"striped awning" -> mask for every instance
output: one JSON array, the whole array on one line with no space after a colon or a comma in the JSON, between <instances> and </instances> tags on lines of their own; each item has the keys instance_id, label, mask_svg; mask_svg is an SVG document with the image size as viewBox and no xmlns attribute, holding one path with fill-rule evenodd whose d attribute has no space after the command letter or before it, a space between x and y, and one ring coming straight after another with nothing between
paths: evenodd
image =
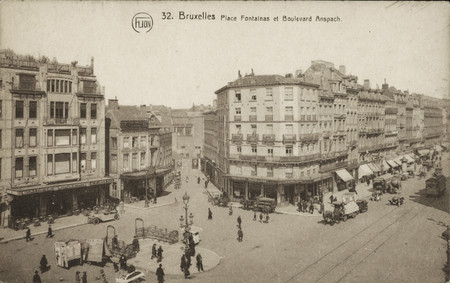
<instances>
[{"instance_id":1,"label":"striped awning","mask_svg":"<svg viewBox=\"0 0 450 283\"><path fill-rule=\"evenodd\" d=\"M408 164L409 163L414 163L414 159L409 155L408 154L403 156L405 157L403 158L406 158Z\"/></svg>"},{"instance_id":2,"label":"striped awning","mask_svg":"<svg viewBox=\"0 0 450 283\"><path fill-rule=\"evenodd\" d=\"M376 165L372 163L369 163L367 164L372 171L372 172L377 173L381 171Z\"/></svg>"},{"instance_id":3,"label":"striped awning","mask_svg":"<svg viewBox=\"0 0 450 283\"><path fill-rule=\"evenodd\" d=\"M387 160L386 162L393 168L395 168L399 166L394 160Z\"/></svg>"},{"instance_id":4,"label":"striped awning","mask_svg":"<svg viewBox=\"0 0 450 283\"><path fill-rule=\"evenodd\" d=\"M423 156L428 155L430 151L427 149L421 149L423 150L418 150L418 154L421 156Z\"/></svg>"},{"instance_id":5,"label":"striped awning","mask_svg":"<svg viewBox=\"0 0 450 283\"><path fill-rule=\"evenodd\" d=\"M383 163L383 170L386 171L390 168L389 164L385 161L387 160L383 160L382 165Z\"/></svg>"},{"instance_id":6,"label":"striped awning","mask_svg":"<svg viewBox=\"0 0 450 283\"><path fill-rule=\"evenodd\" d=\"M351 174L344 168L344 169L337 170L336 173L344 182L347 182L353 180L353 178Z\"/></svg>"},{"instance_id":7,"label":"striped awning","mask_svg":"<svg viewBox=\"0 0 450 283\"><path fill-rule=\"evenodd\" d=\"M364 165L360 165L360 167L358 169L358 174L359 178L361 178L365 176L368 176L373 174L372 170L369 168L367 164L362 164Z\"/></svg>"}]
</instances>

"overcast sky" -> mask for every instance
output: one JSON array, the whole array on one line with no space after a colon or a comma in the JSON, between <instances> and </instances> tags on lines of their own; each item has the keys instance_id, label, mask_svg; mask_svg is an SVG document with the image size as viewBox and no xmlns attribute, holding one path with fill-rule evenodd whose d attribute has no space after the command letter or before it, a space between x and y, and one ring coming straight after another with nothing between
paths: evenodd
<instances>
[{"instance_id":1,"label":"overcast sky","mask_svg":"<svg viewBox=\"0 0 450 283\"><path fill-rule=\"evenodd\" d=\"M56 57L59 62L66 63L77 60L80 65L89 65L91 56L95 57L95 72L101 84L105 86L107 99L117 96L120 104L162 104L176 108L189 107L194 103L211 104L215 96L214 91L237 78L238 69L242 74L250 73L252 68L256 74L280 74L293 73L298 69L305 71L313 60L319 59L333 62L336 66L345 65L348 73L358 76L361 85L364 79L370 79L371 87L381 86L385 77L389 84L399 89L439 97L449 94L449 20L449 4L445 2L423 3L406 3L380 2L374 3L350 2L214 2L155 2L29 2L1 2L0 7L0 48L9 48L20 54L45 55L51 58ZM132 17L139 12L146 12L152 16L154 24L149 33L136 33L131 26ZM216 20L178 20L179 11L192 14L206 13L215 15ZM282 22L282 15L313 17L313 22ZM270 22L254 21L241 21L241 15L270 17ZM316 16L339 17L341 22L326 23L315 21ZM236 22L220 21L221 14L238 17ZM161 20L163 11L171 12L175 19L168 21ZM278 23L272 20L279 15Z\"/></svg>"}]
</instances>

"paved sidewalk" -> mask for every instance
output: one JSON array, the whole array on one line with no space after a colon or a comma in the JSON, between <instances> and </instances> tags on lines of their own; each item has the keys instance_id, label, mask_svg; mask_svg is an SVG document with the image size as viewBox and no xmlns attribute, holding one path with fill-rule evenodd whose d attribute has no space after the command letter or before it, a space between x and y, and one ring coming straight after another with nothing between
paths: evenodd
<instances>
[{"instance_id":1,"label":"paved sidewalk","mask_svg":"<svg viewBox=\"0 0 450 283\"><path fill-rule=\"evenodd\" d=\"M55 222L51 226L54 233L59 230L83 225L88 224L87 217L81 214L77 216L71 216L63 217L55 219ZM7 228L2 228L0 231L0 243L6 243L15 240L24 239L25 237L26 230L15 230ZM41 223L41 226L34 227L34 225L32 224L28 226L30 229L32 237L38 235L47 234L49 224L45 223Z\"/></svg>"},{"instance_id":2,"label":"paved sidewalk","mask_svg":"<svg viewBox=\"0 0 450 283\"><path fill-rule=\"evenodd\" d=\"M158 268L160 263L162 264L165 275L177 275L184 276L180 268L181 258L184 253L185 244L177 243L172 245L154 240L150 239L139 239L140 247L140 251L135 258L127 260L127 265L133 264L137 270L143 270L147 272L151 272L156 273L156 269ZM220 257L214 252L197 245L195 249L197 254L200 253L203 260L203 267L205 272L217 266L220 262ZM158 263L156 258L151 259L152 244L156 243L157 247L161 246L163 250L163 257L162 261L163 262ZM196 261L195 257L191 257L191 266L189 270L191 275L199 273L196 267Z\"/></svg>"}]
</instances>

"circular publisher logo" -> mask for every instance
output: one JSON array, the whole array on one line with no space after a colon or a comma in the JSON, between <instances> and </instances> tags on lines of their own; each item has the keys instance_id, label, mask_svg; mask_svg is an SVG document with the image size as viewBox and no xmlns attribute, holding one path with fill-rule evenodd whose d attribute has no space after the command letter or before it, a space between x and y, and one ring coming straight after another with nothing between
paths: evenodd
<instances>
[{"instance_id":1,"label":"circular publisher logo","mask_svg":"<svg viewBox=\"0 0 450 283\"><path fill-rule=\"evenodd\" d=\"M148 13L142 12L135 14L132 20L132 28L138 33L146 33L150 31L152 29L153 25L153 19Z\"/></svg>"}]
</instances>

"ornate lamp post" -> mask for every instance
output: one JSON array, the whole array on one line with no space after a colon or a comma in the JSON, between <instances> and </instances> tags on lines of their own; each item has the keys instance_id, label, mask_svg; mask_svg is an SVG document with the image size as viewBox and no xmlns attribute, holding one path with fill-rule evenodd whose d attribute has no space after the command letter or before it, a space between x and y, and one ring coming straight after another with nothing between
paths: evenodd
<instances>
[{"instance_id":1,"label":"ornate lamp post","mask_svg":"<svg viewBox=\"0 0 450 283\"><path fill-rule=\"evenodd\" d=\"M185 217L181 216L180 219L180 228L185 228L184 238L185 238L186 245L188 245L188 239L190 232L189 233L190 227L190 226L194 224L193 220L194 216L190 213L188 218L188 205L190 198L186 191L182 198L184 206L185 212Z\"/></svg>"}]
</instances>

